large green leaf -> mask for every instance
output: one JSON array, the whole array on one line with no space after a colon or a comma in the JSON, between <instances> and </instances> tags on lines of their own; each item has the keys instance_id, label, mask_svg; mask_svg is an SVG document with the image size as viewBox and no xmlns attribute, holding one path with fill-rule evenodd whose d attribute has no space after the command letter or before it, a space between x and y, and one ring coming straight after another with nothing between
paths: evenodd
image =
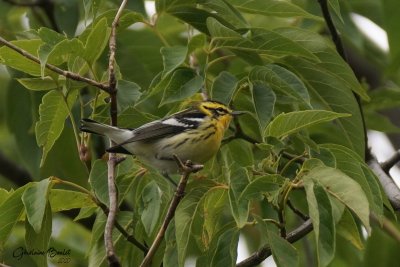
<instances>
[{"instance_id":1,"label":"large green leaf","mask_svg":"<svg viewBox=\"0 0 400 267\"><path fill-rule=\"evenodd\" d=\"M64 127L64 123L69 113L69 109L72 107L72 103L74 102L77 95L77 91L73 92L69 96L67 101L61 91L54 90L47 93L42 99L42 103L39 107L40 120L36 123L35 130L37 142L39 146L43 147L43 153L41 162L41 166L43 165L47 155L53 146L56 140L59 138ZM66 103L68 100L68 104Z\"/></svg>"},{"instance_id":2,"label":"large green leaf","mask_svg":"<svg viewBox=\"0 0 400 267\"><path fill-rule=\"evenodd\" d=\"M203 78L197 75L190 69L183 68L177 70L171 75L165 78L167 84L164 89L164 93L160 105L162 105L179 101L186 99L193 95L200 90L203 84ZM160 82L163 83L163 81Z\"/></svg>"},{"instance_id":3,"label":"large green leaf","mask_svg":"<svg viewBox=\"0 0 400 267\"><path fill-rule=\"evenodd\" d=\"M94 64L94 63L100 56L108 43L109 36L111 31L107 24L107 19L103 18L92 28L90 33L87 38L85 45L85 50L83 54L83 58L87 61L90 66Z\"/></svg>"},{"instance_id":4,"label":"large green leaf","mask_svg":"<svg viewBox=\"0 0 400 267\"><path fill-rule=\"evenodd\" d=\"M350 149L339 145L331 144L324 144L320 147L327 149L335 156L336 162L336 168L342 171L357 182L362 188L366 196L367 196L371 211L372 211L379 217L383 216L383 206L382 193L378 184L378 180L373 173L360 157L360 156Z\"/></svg>"},{"instance_id":5,"label":"large green leaf","mask_svg":"<svg viewBox=\"0 0 400 267\"><path fill-rule=\"evenodd\" d=\"M25 239L26 247L28 251L32 251L45 252L44 255L32 255L31 257L38 267L48 267L47 261L49 254L47 254L48 249L51 235L52 231L52 213L51 208L49 202L45 202L45 212L43 216L43 219L40 231L36 233L36 231L26 219L25 224Z\"/></svg>"},{"instance_id":6,"label":"large green leaf","mask_svg":"<svg viewBox=\"0 0 400 267\"><path fill-rule=\"evenodd\" d=\"M52 183L50 179L45 179L37 183L35 183L24 192L22 196L22 201L25 207L27 218L29 222L32 226L36 233L40 233L45 213L48 200L49 191L52 186Z\"/></svg>"},{"instance_id":7,"label":"large green leaf","mask_svg":"<svg viewBox=\"0 0 400 267\"><path fill-rule=\"evenodd\" d=\"M140 89L141 89L139 85L133 82L124 80L118 80L117 85L118 92L117 95L118 109L119 111L127 109L129 107L133 107L141 95Z\"/></svg>"},{"instance_id":8,"label":"large green leaf","mask_svg":"<svg viewBox=\"0 0 400 267\"><path fill-rule=\"evenodd\" d=\"M225 104L229 104L232 99L234 93L237 86L238 81L236 77L230 73L226 71L222 71L214 80L212 85L210 94L212 100L215 100Z\"/></svg>"},{"instance_id":9,"label":"large green leaf","mask_svg":"<svg viewBox=\"0 0 400 267\"><path fill-rule=\"evenodd\" d=\"M37 91L45 91L60 88L64 83L65 85L65 81L64 79L57 81L56 81L50 77L45 77L43 78L23 78L17 79L19 83L20 83L26 88L30 90Z\"/></svg>"},{"instance_id":10,"label":"large green leaf","mask_svg":"<svg viewBox=\"0 0 400 267\"><path fill-rule=\"evenodd\" d=\"M241 193L240 198L250 199L257 198L261 199L265 194L270 195L274 192L277 192L282 185L283 185L285 178L284 178L278 174L271 174L264 176L258 177L250 182Z\"/></svg>"},{"instance_id":11,"label":"large green leaf","mask_svg":"<svg viewBox=\"0 0 400 267\"><path fill-rule=\"evenodd\" d=\"M26 189L27 189L34 184L30 183L26 185L19 188L14 192L9 194L8 198L0 205L0 248L3 248L5 243L7 240L14 226L22 215L24 211L24 205L21 198Z\"/></svg>"},{"instance_id":12,"label":"large green leaf","mask_svg":"<svg viewBox=\"0 0 400 267\"><path fill-rule=\"evenodd\" d=\"M245 13L258 14L266 16L287 17L303 17L317 20L321 20L321 18L317 16L311 14L306 11L298 6L292 3L287 1L265 0L251 0L247 1L235 0L230 0L230 3L239 10Z\"/></svg>"},{"instance_id":13,"label":"large green leaf","mask_svg":"<svg viewBox=\"0 0 400 267\"><path fill-rule=\"evenodd\" d=\"M188 46L174 46L172 47L162 47L160 51L163 59L164 70L162 76L163 77L165 77L182 64L183 64L186 58L188 50Z\"/></svg>"},{"instance_id":14,"label":"large green leaf","mask_svg":"<svg viewBox=\"0 0 400 267\"><path fill-rule=\"evenodd\" d=\"M213 267L226 266L235 266L236 261L238 252L239 235L239 231L236 227L232 227L227 229L223 228L224 231L218 236L216 244L213 246L211 246L211 252L208 258L212 261L207 266Z\"/></svg>"},{"instance_id":15,"label":"large green leaf","mask_svg":"<svg viewBox=\"0 0 400 267\"><path fill-rule=\"evenodd\" d=\"M192 234L195 228L201 226L204 222L203 218L205 214L203 210L204 206L204 202L208 195L217 193L224 188L218 187L209 187L213 184L203 184L202 186L198 186L188 193L185 196L180 203L175 213L175 227L176 243L178 254L178 260L179 266L184 266L187 251L190 244L189 242L191 239Z\"/></svg>"},{"instance_id":16,"label":"large green leaf","mask_svg":"<svg viewBox=\"0 0 400 267\"><path fill-rule=\"evenodd\" d=\"M252 29L251 33L248 38L243 37L238 33L230 29L222 24L217 20L211 17L207 19L207 26L213 41L213 49L222 48L230 49L233 51L240 51L248 53L253 52L272 58L290 55L299 56L312 59L317 59L315 55L304 47L278 32L261 29Z\"/></svg>"},{"instance_id":17,"label":"large green leaf","mask_svg":"<svg viewBox=\"0 0 400 267\"><path fill-rule=\"evenodd\" d=\"M0 48L0 63L29 74L35 76L40 76L41 72L40 65L37 63L27 58L13 50L5 46ZM24 40L12 41L11 43L20 48L37 57L37 51L39 47L43 44L42 40L38 39L31 40Z\"/></svg>"},{"instance_id":18,"label":"large green leaf","mask_svg":"<svg viewBox=\"0 0 400 267\"><path fill-rule=\"evenodd\" d=\"M92 188L97 198L103 203L107 205L109 204L108 187L107 177L108 171L106 162L100 159L95 161L91 169L91 171L89 175L89 181Z\"/></svg>"},{"instance_id":19,"label":"large green leaf","mask_svg":"<svg viewBox=\"0 0 400 267\"><path fill-rule=\"evenodd\" d=\"M295 247L291 244L285 239L278 235L272 224L266 223L262 220L260 218L256 218L259 224L267 236L269 245L271 249L273 257L275 262L278 267L294 267L299 265L299 256L298 252Z\"/></svg>"},{"instance_id":20,"label":"large green leaf","mask_svg":"<svg viewBox=\"0 0 400 267\"><path fill-rule=\"evenodd\" d=\"M339 170L333 168L320 166L313 169L303 177L304 183L311 182L318 183L322 185L330 196L338 200L344 204L359 217L369 234L371 229L370 227L369 218L370 210L367 197L359 184Z\"/></svg>"},{"instance_id":21,"label":"large green leaf","mask_svg":"<svg viewBox=\"0 0 400 267\"><path fill-rule=\"evenodd\" d=\"M84 208L97 207L97 206L93 199L87 194L80 192L70 190L58 189L51 189L49 193L49 199L52 211L53 212L57 212L65 210L75 209L80 208Z\"/></svg>"},{"instance_id":22,"label":"large green leaf","mask_svg":"<svg viewBox=\"0 0 400 267\"><path fill-rule=\"evenodd\" d=\"M255 81L260 81L265 82L275 91L280 92L290 97L298 102L302 102L305 106L310 107L310 98L307 89L304 84L295 74L288 70L278 65L274 64L269 64L265 66L255 66L249 74L249 80L254 82Z\"/></svg>"},{"instance_id":23,"label":"large green leaf","mask_svg":"<svg viewBox=\"0 0 400 267\"><path fill-rule=\"evenodd\" d=\"M155 181L152 181L146 185L142 193L143 210L141 212L141 220L145 229L146 233L150 236L154 229L157 224L160 213L161 203L161 198L160 194L159 189Z\"/></svg>"},{"instance_id":24,"label":"large green leaf","mask_svg":"<svg viewBox=\"0 0 400 267\"><path fill-rule=\"evenodd\" d=\"M335 221L333 217L331 204L328 195L325 191L324 187L317 182L310 180L309 179L305 186L309 211L309 214L312 220L314 229L316 242L317 246L317 255L319 266L325 266L329 264L332 260L334 256L335 250Z\"/></svg>"},{"instance_id":25,"label":"large green leaf","mask_svg":"<svg viewBox=\"0 0 400 267\"><path fill-rule=\"evenodd\" d=\"M252 84L252 92L254 107L256 115L259 125L261 136L264 136L265 130L273 115L276 97L270 86L268 84L261 82L256 83Z\"/></svg>"},{"instance_id":26,"label":"large green leaf","mask_svg":"<svg viewBox=\"0 0 400 267\"><path fill-rule=\"evenodd\" d=\"M247 222L249 214L249 203L248 199L240 198L241 192L245 189L249 182L249 175L246 169L238 166L230 166L230 171L226 170L225 177L226 175L229 182L229 188L228 193L230 206L232 214L236 222L238 228L242 228Z\"/></svg>"},{"instance_id":27,"label":"large green leaf","mask_svg":"<svg viewBox=\"0 0 400 267\"><path fill-rule=\"evenodd\" d=\"M306 128L320 123L327 122L331 121L338 118L345 117L349 116L349 114L342 114L334 112L323 110L308 110L304 111L297 111L286 113L279 114L268 126L266 130L266 135L276 137L278 138L286 136L299 131Z\"/></svg>"}]
</instances>

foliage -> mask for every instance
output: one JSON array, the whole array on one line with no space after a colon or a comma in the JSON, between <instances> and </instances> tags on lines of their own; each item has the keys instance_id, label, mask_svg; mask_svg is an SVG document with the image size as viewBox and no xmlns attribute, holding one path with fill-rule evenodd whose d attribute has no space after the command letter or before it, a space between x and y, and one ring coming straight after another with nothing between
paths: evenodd
<instances>
[{"instance_id":1,"label":"foliage","mask_svg":"<svg viewBox=\"0 0 400 267\"><path fill-rule=\"evenodd\" d=\"M380 266L394 266L388 258L396 256L397 249L385 250L388 246L400 246L381 232L379 222L396 216L376 176L365 162L366 138L359 102L363 103L365 120L369 129L398 133L400 129L379 112L399 105L398 69L400 60L398 21L399 6L394 0L376 1L329 1L330 10L347 46L373 64L392 81L390 85L373 91L359 81L348 64L337 52L325 30L325 22L319 10L318 1L231 0L155 0L156 16L146 14L144 1L129 1L128 8L123 11L117 32L117 54L118 122L121 127L134 128L182 109L189 102L201 99L201 92L238 110L248 111L233 123L219 152L200 172L192 175L152 266L183 266L191 259L199 266L236 266L239 240L246 241L252 252L268 244L277 266L372 266L374 255L378 255ZM49 64L104 84L108 77L108 42L118 3L104 0L54 0L53 13L45 7L32 7L0 1L0 35L40 60L36 63L5 45L0 48L1 77L0 98L2 102L0 136L1 151L27 171L31 182L19 187L6 181L6 175L0 179L0 261L10 265L48 266L48 260L58 266L65 263L69 266L107 266L103 237L108 202L107 165L103 157L105 140L79 132L79 119L88 118L109 123L109 97L107 93L82 81L70 79L47 68ZM117 217L118 225L145 247L152 243L162 223L174 191L170 183L157 173L131 156L118 165L116 182L121 210ZM367 17L388 31L390 53L384 54L362 35L351 19L352 11ZM139 266L144 256L143 251L127 239L121 231L115 228L113 236L117 254L123 266ZM285 239L287 233L302 223L298 216L299 211L312 219L314 236L301 243L292 244ZM57 256L37 255L52 248L65 253ZM16 257L19 247L37 254ZM371 213L378 219L370 222ZM380 254L384 249L387 255L383 258Z\"/></svg>"}]
</instances>

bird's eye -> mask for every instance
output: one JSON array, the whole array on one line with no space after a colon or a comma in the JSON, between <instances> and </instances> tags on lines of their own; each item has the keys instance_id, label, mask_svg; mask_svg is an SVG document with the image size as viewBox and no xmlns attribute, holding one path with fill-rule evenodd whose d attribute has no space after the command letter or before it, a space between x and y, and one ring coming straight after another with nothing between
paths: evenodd
<instances>
[{"instance_id":1,"label":"bird's eye","mask_svg":"<svg viewBox=\"0 0 400 267\"><path fill-rule=\"evenodd\" d=\"M224 109L222 108L218 108L216 109L218 113L222 114L226 113Z\"/></svg>"}]
</instances>

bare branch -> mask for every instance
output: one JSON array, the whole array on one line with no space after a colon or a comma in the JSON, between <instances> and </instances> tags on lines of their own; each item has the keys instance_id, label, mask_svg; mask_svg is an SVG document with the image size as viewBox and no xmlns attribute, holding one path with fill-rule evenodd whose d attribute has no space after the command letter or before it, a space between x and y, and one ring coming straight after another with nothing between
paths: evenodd
<instances>
[{"instance_id":1,"label":"bare branch","mask_svg":"<svg viewBox=\"0 0 400 267\"><path fill-rule=\"evenodd\" d=\"M271 248L268 246L264 246L256 252L246 259L240 262L235 266L238 267L248 267L255 266L259 264L264 261L267 257L271 256L272 254ZM314 229L310 218L308 220L287 235L286 240L291 243L293 243L297 241L305 236Z\"/></svg>"},{"instance_id":2,"label":"bare branch","mask_svg":"<svg viewBox=\"0 0 400 267\"><path fill-rule=\"evenodd\" d=\"M34 181L29 173L29 172L19 166L18 166L13 162L7 158L0 152L0 174L2 175L10 181L14 183L19 186L22 186L32 181Z\"/></svg>"},{"instance_id":3,"label":"bare branch","mask_svg":"<svg viewBox=\"0 0 400 267\"><path fill-rule=\"evenodd\" d=\"M175 159L182 173L181 178L173 198L171 202L161 227L146 256L139 267L145 267L150 266L152 259L161 243L165 233L169 224L173 218L177 207L184 195L185 188L190 174L198 171L204 167L201 165L195 165L188 161L184 164L181 161L175 154L173 159Z\"/></svg>"},{"instance_id":4,"label":"bare branch","mask_svg":"<svg viewBox=\"0 0 400 267\"><path fill-rule=\"evenodd\" d=\"M372 158L369 162L368 160L368 165L377 176L390 202L394 210L400 210L400 190L393 180L383 169L376 159Z\"/></svg>"},{"instance_id":5,"label":"bare branch","mask_svg":"<svg viewBox=\"0 0 400 267\"><path fill-rule=\"evenodd\" d=\"M335 45L337 51L342 58L347 64L348 62L343 45L342 41L338 32L334 24L329 11L328 6L327 0L318 0L320 5L323 16L331 35L332 40ZM371 152L368 146L368 142L367 129L363 109L361 103L360 97L354 91L353 94L357 102L359 109L361 117L363 127L364 135L364 148L365 160L370 160L372 157Z\"/></svg>"},{"instance_id":6,"label":"bare branch","mask_svg":"<svg viewBox=\"0 0 400 267\"><path fill-rule=\"evenodd\" d=\"M116 191L115 179L116 167L118 159L115 153L110 153L108 163L108 182L109 204L109 212L107 218L104 235L105 246L107 258L110 266L120 266L120 263L115 252L112 236L112 231L114 227L116 215L118 208L117 189ZM127 3L127 0L123 0L119 8L112 24L109 45L110 52L108 69L109 75L108 83L109 83L108 91L110 95L111 103L110 109L111 125L116 126L117 124L117 99L116 97L117 93L115 71L114 67L115 63L116 41L116 32L122 12ZM110 146L114 145L112 140Z\"/></svg>"},{"instance_id":7,"label":"bare branch","mask_svg":"<svg viewBox=\"0 0 400 267\"><path fill-rule=\"evenodd\" d=\"M399 162L400 162L400 150L397 150L391 158L390 158L386 161L380 164L382 168L383 171L388 174L391 168Z\"/></svg>"},{"instance_id":8,"label":"bare branch","mask_svg":"<svg viewBox=\"0 0 400 267\"><path fill-rule=\"evenodd\" d=\"M107 84L100 83L94 80L81 76L78 74L68 71L59 68L55 66L48 63L46 63L45 66L48 69L54 72L72 80L83 82L96 87L107 92L109 91L109 88ZM39 58L38 58L33 55L9 42L0 36L0 44L3 44L13 50L25 57L39 64L40 64L40 62Z\"/></svg>"}]
</instances>

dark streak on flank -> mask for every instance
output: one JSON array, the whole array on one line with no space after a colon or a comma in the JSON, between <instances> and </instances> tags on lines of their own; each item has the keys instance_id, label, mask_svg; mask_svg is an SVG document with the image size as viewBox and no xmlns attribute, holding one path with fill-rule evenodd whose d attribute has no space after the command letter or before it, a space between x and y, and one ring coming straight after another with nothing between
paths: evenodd
<instances>
[{"instance_id":1,"label":"dark streak on flank","mask_svg":"<svg viewBox=\"0 0 400 267\"><path fill-rule=\"evenodd\" d=\"M216 133L215 132L214 130L213 132L211 132L207 135L206 136L202 136L202 140L205 140L209 138Z\"/></svg>"},{"instance_id":2,"label":"dark streak on flank","mask_svg":"<svg viewBox=\"0 0 400 267\"><path fill-rule=\"evenodd\" d=\"M177 148L185 143L189 140L189 138L185 138L185 139L174 146L174 148Z\"/></svg>"}]
</instances>

